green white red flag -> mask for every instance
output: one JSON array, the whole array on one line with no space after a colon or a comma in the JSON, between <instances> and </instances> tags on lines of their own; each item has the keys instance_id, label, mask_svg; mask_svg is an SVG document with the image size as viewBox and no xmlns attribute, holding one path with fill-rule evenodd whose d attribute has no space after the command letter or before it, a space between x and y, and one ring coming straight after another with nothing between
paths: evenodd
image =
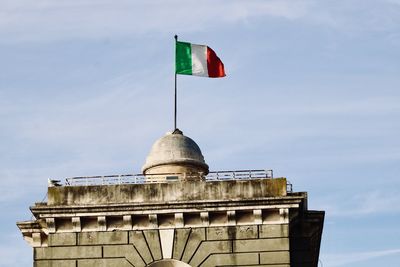
<instances>
[{"instance_id":1,"label":"green white red flag","mask_svg":"<svg viewBox=\"0 0 400 267\"><path fill-rule=\"evenodd\" d=\"M226 76L224 69L224 65L214 51L209 47L205 45L200 45L177 41L176 44L176 65L175 63L176 74L192 75L206 77L217 78Z\"/></svg>"}]
</instances>

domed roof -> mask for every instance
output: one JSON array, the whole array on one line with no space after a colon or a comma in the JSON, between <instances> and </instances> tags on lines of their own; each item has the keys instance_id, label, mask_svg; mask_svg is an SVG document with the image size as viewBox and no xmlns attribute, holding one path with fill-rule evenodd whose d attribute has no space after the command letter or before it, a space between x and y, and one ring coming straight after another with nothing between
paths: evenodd
<instances>
[{"instance_id":1,"label":"domed roof","mask_svg":"<svg viewBox=\"0 0 400 267\"><path fill-rule=\"evenodd\" d=\"M188 137L183 135L182 131L177 128L174 132L168 133L164 136L157 140L153 145L142 169L144 175L148 169L160 166L166 165L191 166L202 171L206 174L208 173L208 166L205 162L204 158L201 151L199 147L192 139Z\"/></svg>"}]
</instances>

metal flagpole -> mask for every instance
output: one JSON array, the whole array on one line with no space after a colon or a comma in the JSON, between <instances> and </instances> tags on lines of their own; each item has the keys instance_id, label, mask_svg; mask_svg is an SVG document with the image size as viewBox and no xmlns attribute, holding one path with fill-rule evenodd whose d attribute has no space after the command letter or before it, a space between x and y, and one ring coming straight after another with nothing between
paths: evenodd
<instances>
[{"instance_id":1,"label":"metal flagpole","mask_svg":"<svg viewBox=\"0 0 400 267\"><path fill-rule=\"evenodd\" d=\"M177 79L176 78L177 74L176 76L176 65L175 68L175 103L174 120L174 132L177 128L176 127L176 115L177 107L176 109L177 103L177 98L176 81ZM175 37L175 66L176 64L176 44L178 41L178 35L173 36Z\"/></svg>"},{"instance_id":2,"label":"metal flagpole","mask_svg":"<svg viewBox=\"0 0 400 267\"><path fill-rule=\"evenodd\" d=\"M175 89L174 104L175 102L174 109L174 130L178 129L177 128L177 81L176 64L176 47L178 39L178 36L176 35L174 36L175 40Z\"/></svg>"}]
</instances>

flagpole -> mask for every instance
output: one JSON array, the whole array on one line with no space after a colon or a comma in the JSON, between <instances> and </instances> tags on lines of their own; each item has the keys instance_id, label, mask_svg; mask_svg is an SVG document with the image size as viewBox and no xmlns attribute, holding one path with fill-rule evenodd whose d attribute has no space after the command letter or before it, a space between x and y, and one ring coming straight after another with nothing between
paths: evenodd
<instances>
[{"instance_id":1,"label":"flagpole","mask_svg":"<svg viewBox=\"0 0 400 267\"><path fill-rule=\"evenodd\" d=\"M178 129L177 128L177 80L176 65L175 67L175 86L174 103L174 130ZM175 40L175 66L176 64L176 44L178 40L178 36L176 35L174 36Z\"/></svg>"}]
</instances>

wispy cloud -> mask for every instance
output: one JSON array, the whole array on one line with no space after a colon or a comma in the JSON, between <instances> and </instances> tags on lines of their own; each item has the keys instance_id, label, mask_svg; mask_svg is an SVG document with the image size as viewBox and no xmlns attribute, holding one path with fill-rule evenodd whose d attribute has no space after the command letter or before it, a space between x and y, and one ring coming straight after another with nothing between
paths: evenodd
<instances>
[{"instance_id":1,"label":"wispy cloud","mask_svg":"<svg viewBox=\"0 0 400 267\"><path fill-rule=\"evenodd\" d=\"M193 1L128 1L124 0L116 1L84 1L74 2L62 0L58 1L41 0L32 2L28 0L17 0L4 2L0 14L0 35L8 35L8 41L47 41L74 38L106 38L112 36L146 33L150 31L159 32L169 32L173 30L181 32L186 32L202 30L222 24L248 20L253 17L265 16L280 17L288 19L294 19L304 14L307 6L306 2L278 1L251 1L250 3L241 1Z\"/></svg>"},{"instance_id":2,"label":"wispy cloud","mask_svg":"<svg viewBox=\"0 0 400 267\"><path fill-rule=\"evenodd\" d=\"M250 1L176 1L164 1L160 0L148 1L129 1L125 0L113 1L102 0L98 1L69 1L63 0L57 1L41 0L35 1L23 0L3 1L0 16L0 34L2 42L16 42L37 41L44 42L71 39L115 38L119 36L126 36L134 34L183 32L189 32L209 30L237 23L247 23L256 18L280 18L288 20L302 20L322 26L327 26L345 31L360 30L384 30L396 28L399 22L400 9L394 4L388 2L378 6L372 1L352 1L323 3L319 1L260 0Z\"/></svg>"},{"instance_id":3,"label":"wispy cloud","mask_svg":"<svg viewBox=\"0 0 400 267\"><path fill-rule=\"evenodd\" d=\"M328 254L330 253L322 254L321 256L324 266L350 266L354 263L361 262L373 259L378 258L400 254L400 249L391 249L387 250L369 251L365 252L347 253Z\"/></svg>"},{"instance_id":4,"label":"wispy cloud","mask_svg":"<svg viewBox=\"0 0 400 267\"><path fill-rule=\"evenodd\" d=\"M311 115L315 116L316 114L324 116L329 115L344 115L349 114L366 116L379 115L384 115L389 113L396 114L400 114L400 107L398 104L400 99L396 97L381 97L371 97L367 98L363 97L359 99L345 99L340 102L326 102L322 104L317 102L311 103L305 103L300 100L294 102L291 106L283 108L276 107L276 108L268 112L278 113L293 114L293 113L305 115Z\"/></svg>"},{"instance_id":5,"label":"wispy cloud","mask_svg":"<svg viewBox=\"0 0 400 267\"><path fill-rule=\"evenodd\" d=\"M377 191L371 191L359 193L350 196L336 195L331 195L326 198L319 199L318 201L314 201L314 203L319 209L326 210L329 217L354 217L381 214L400 214L400 206L393 203L400 203L400 193L395 190L388 190L384 192L376 190Z\"/></svg>"},{"instance_id":6,"label":"wispy cloud","mask_svg":"<svg viewBox=\"0 0 400 267\"><path fill-rule=\"evenodd\" d=\"M139 72L135 74L128 73L93 86L94 93L89 88L85 88L88 92L83 93L81 98L67 99L61 99L55 103L48 101L39 101L28 104L24 103L16 103L8 98L1 98L0 116L2 123L0 127L0 134L7 136L8 143L2 143L1 150L0 176L5 182L0 191L0 203L26 197L28 191L45 192L47 178L61 179L65 176L85 175L92 175L98 172L104 174L116 172L138 172L152 141L160 134L160 128L164 130L163 123L152 123L156 121L163 121L164 112L154 112L160 108L162 99L154 99L149 92L160 87L162 82L162 74L152 74L153 79L139 84L140 76L150 76ZM146 143L149 136L155 136Z\"/></svg>"}]
</instances>

